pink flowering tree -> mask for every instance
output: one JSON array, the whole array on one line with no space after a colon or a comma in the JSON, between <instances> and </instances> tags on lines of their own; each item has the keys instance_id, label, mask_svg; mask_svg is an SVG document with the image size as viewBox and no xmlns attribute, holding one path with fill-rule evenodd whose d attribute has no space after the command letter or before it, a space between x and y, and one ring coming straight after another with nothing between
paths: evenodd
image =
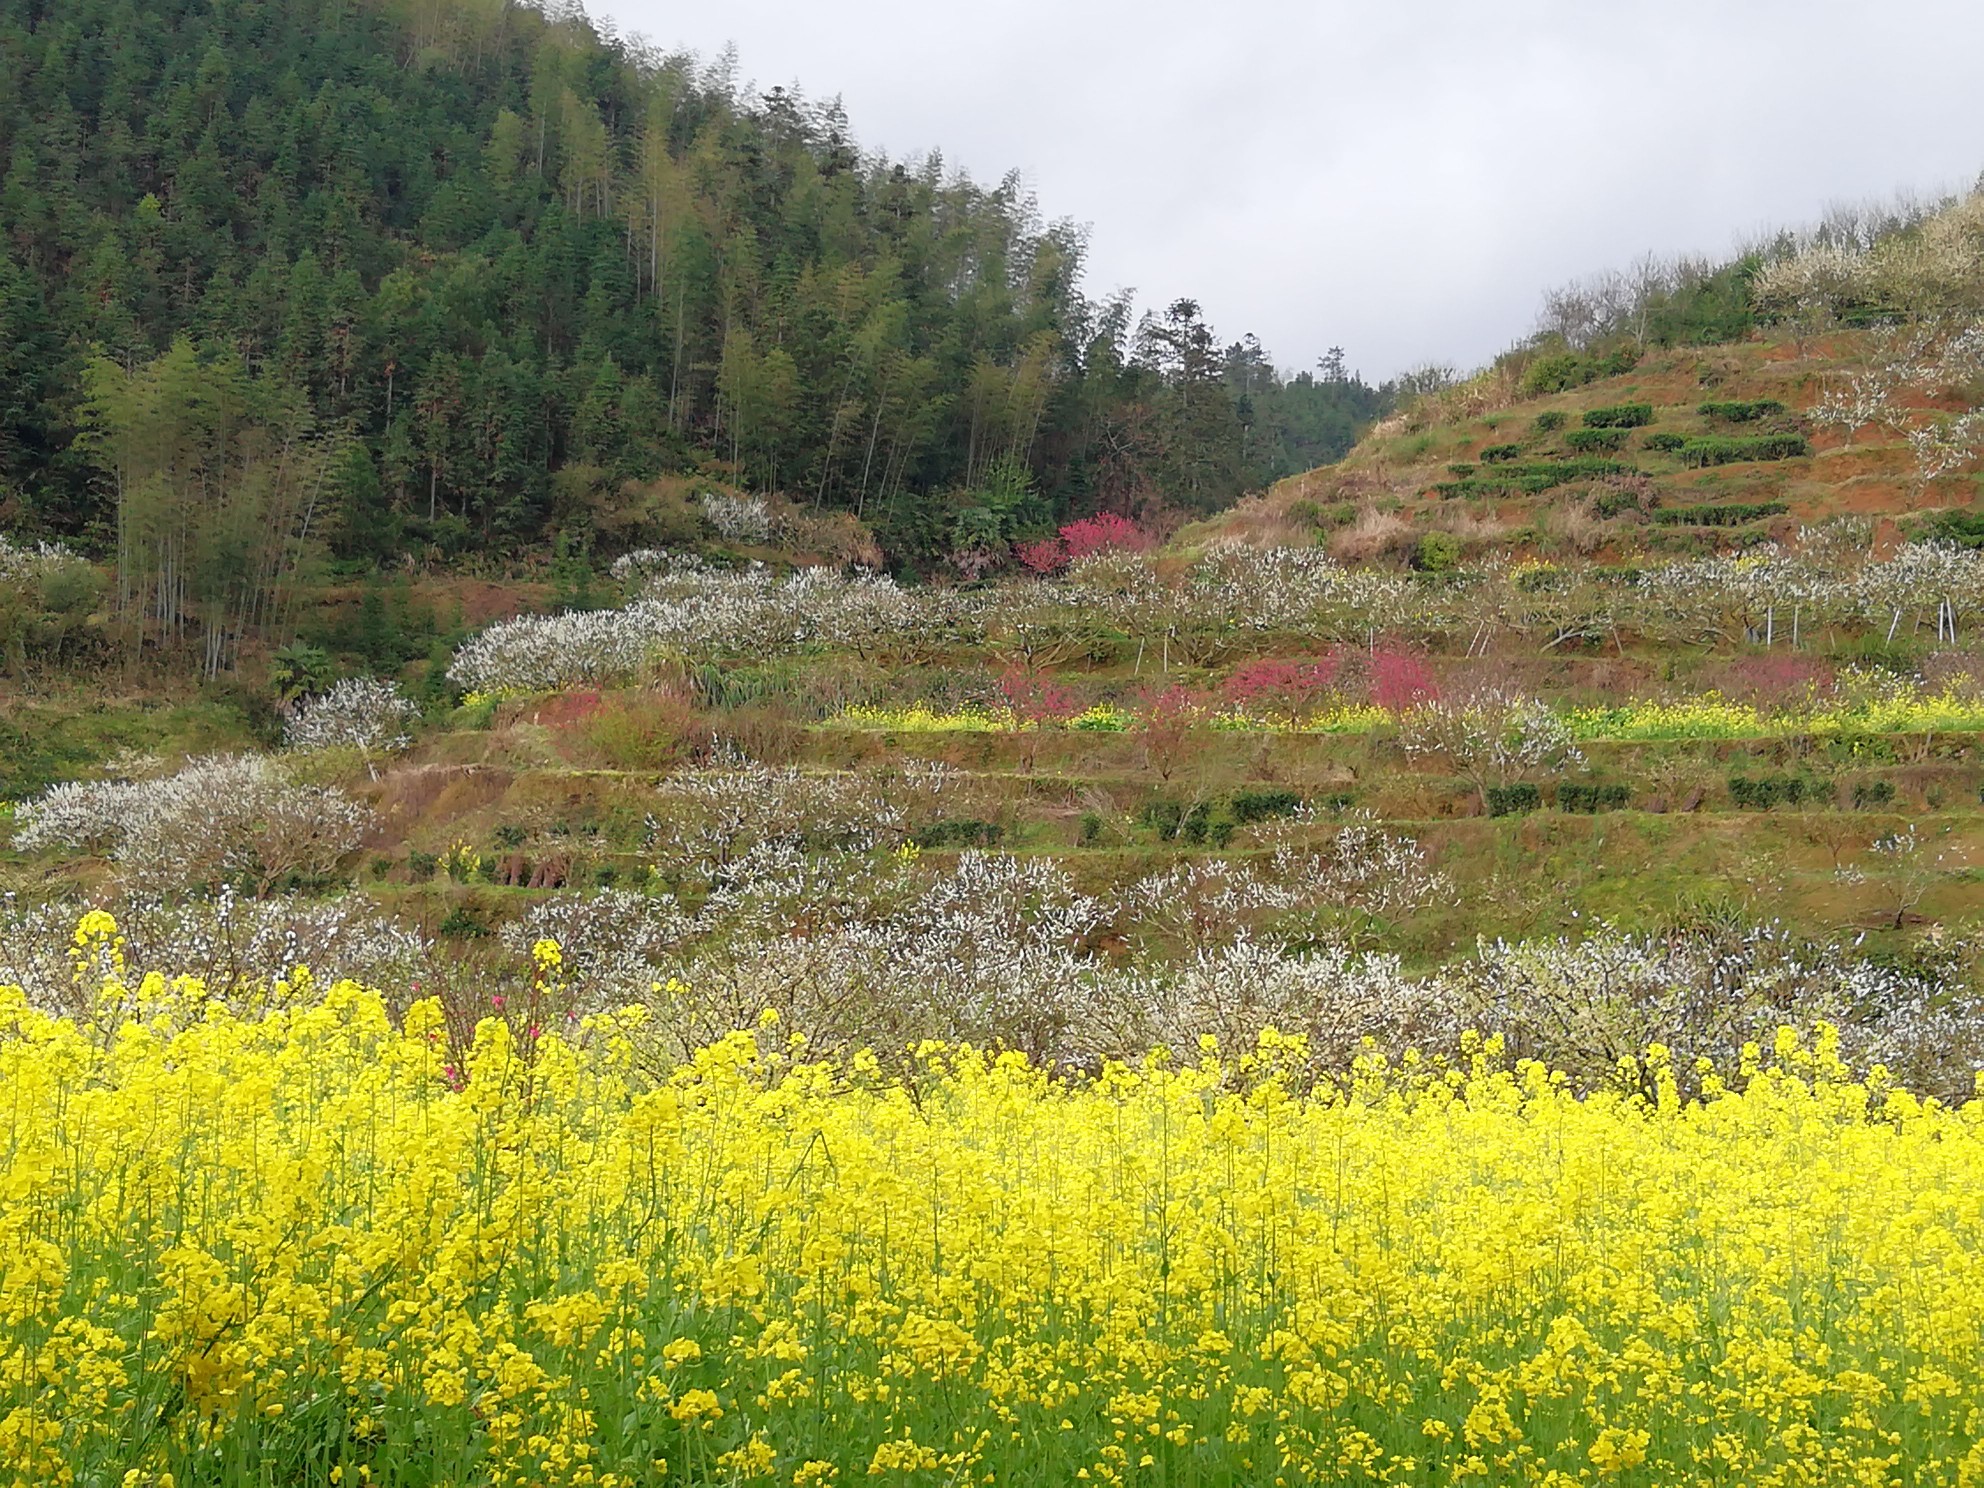
<instances>
[{"instance_id":1,"label":"pink flowering tree","mask_svg":"<svg viewBox=\"0 0 1984 1488\"><path fill-rule=\"evenodd\" d=\"M1151 537L1130 519L1114 512L1103 512L1067 524L1060 528L1059 538L1068 560L1072 561L1110 551L1140 551L1151 547Z\"/></svg>"},{"instance_id":2,"label":"pink flowering tree","mask_svg":"<svg viewBox=\"0 0 1984 1488\"><path fill-rule=\"evenodd\" d=\"M1401 651L1387 649L1374 651L1369 659L1370 699L1373 704L1396 715L1401 715L1420 705L1438 699L1439 689L1432 672L1423 660Z\"/></svg>"},{"instance_id":3,"label":"pink flowering tree","mask_svg":"<svg viewBox=\"0 0 1984 1488\"><path fill-rule=\"evenodd\" d=\"M1024 768L1029 772L1033 769L1042 730L1066 721L1081 711L1081 702L1073 691L1041 672L1013 666L1000 675L998 686L1001 700L1019 728Z\"/></svg>"},{"instance_id":4,"label":"pink flowering tree","mask_svg":"<svg viewBox=\"0 0 1984 1488\"><path fill-rule=\"evenodd\" d=\"M1209 701L1203 692L1178 684L1166 687L1146 689L1140 699L1137 728L1147 767L1155 770L1161 779L1168 780L1196 741Z\"/></svg>"},{"instance_id":5,"label":"pink flowering tree","mask_svg":"<svg viewBox=\"0 0 1984 1488\"><path fill-rule=\"evenodd\" d=\"M1341 652L1334 651L1317 658L1265 658L1241 664L1232 671L1222 689L1225 701L1242 712L1295 726L1335 687L1342 664Z\"/></svg>"}]
</instances>

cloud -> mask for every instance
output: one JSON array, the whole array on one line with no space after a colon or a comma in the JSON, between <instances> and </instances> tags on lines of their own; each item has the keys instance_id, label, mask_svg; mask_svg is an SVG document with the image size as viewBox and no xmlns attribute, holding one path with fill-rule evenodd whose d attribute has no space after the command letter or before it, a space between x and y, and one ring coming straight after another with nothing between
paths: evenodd
<instances>
[{"instance_id":1,"label":"cloud","mask_svg":"<svg viewBox=\"0 0 1984 1488\"><path fill-rule=\"evenodd\" d=\"M1829 202L1969 184L1984 165L1984 117L1975 110L1975 69L1984 47L1984 7L1942 0L1680 0L1661 7L1523 0L1492 6L1441 0L1354 4L1272 0L1221 9L1166 0L1014 0L993 9L886 0L744 0L693 9L619 0L606 11L620 28L710 55L735 42L743 74L763 87L797 81L811 98L841 95L862 145L903 157L940 147L948 164L989 182L1019 168L1047 214L1091 225L1090 291L1133 287L1148 306L1189 294L1228 338L1252 330L1286 367L1309 365L1334 343L1373 377L1431 360L1477 365L1529 330L1546 287L1654 252L1725 252L1742 236L1815 218Z\"/></svg>"}]
</instances>

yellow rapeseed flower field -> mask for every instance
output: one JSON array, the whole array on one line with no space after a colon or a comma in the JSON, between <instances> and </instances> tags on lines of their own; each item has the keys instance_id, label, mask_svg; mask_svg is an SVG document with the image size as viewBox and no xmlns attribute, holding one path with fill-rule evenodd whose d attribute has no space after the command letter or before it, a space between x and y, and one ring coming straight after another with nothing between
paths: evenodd
<instances>
[{"instance_id":1,"label":"yellow rapeseed flower field","mask_svg":"<svg viewBox=\"0 0 1984 1488\"><path fill-rule=\"evenodd\" d=\"M81 936L89 965L108 969L99 1021L53 1020L0 990L0 1464L13 1484L167 1485L1098 1484L1984 1484L1984 1106L1925 1106L1788 1035L1685 1103L1651 1050L1658 1099L1572 1092L1537 1067L1505 1068L1493 1046L1464 1051L1455 1066L1368 1057L1342 1086L1299 1087L1300 1049L1272 1036L1236 1059L1208 1049L1077 1079L967 1049L925 1049L894 1074L872 1059L810 1064L767 1022L658 1077L641 1074L639 1014L596 1018L561 1037L487 1020L458 1057L431 1001L394 1018L376 991L295 981L250 1018L207 1003L197 982L122 982L106 921Z\"/></svg>"}]
</instances>

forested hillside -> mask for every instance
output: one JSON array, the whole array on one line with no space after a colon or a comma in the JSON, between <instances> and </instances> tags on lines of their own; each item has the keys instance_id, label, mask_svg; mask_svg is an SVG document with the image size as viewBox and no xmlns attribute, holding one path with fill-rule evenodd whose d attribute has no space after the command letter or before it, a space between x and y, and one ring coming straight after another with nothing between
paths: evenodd
<instances>
[{"instance_id":1,"label":"forested hillside","mask_svg":"<svg viewBox=\"0 0 1984 1488\"><path fill-rule=\"evenodd\" d=\"M863 153L839 106L741 86L735 69L612 39L583 18L487 0L349 4L333 0L0 0L0 527L120 550L128 602L168 612L224 571L296 566L324 543L343 560L494 555L610 530L605 546L646 538L622 508L626 481L690 473L860 516L896 563L930 565L1100 509L1208 511L1274 479L1339 455L1386 400L1335 357L1286 381L1252 337L1225 345L1189 299L1138 322L1127 296L1093 299L1082 289L1083 230L1043 219L1015 176L986 187L930 156L898 162Z\"/></svg>"}]
</instances>

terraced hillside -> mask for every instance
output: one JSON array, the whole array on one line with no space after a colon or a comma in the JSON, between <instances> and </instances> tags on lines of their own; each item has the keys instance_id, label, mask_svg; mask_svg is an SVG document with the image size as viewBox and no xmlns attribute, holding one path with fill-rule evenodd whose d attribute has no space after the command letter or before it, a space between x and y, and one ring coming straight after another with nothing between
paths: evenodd
<instances>
[{"instance_id":1,"label":"terraced hillside","mask_svg":"<svg viewBox=\"0 0 1984 1488\"><path fill-rule=\"evenodd\" d=\"M1984 661L1965 643L1984 604L1984 559L1943 547L1841 552L1836 547L1621 566L1502 563L1438 573L1343 567L1319 550L1215 545L1198 555L1100 552L1053 579L922 591L826 570L733 569L663 556L623 566L624 607L502 622L467 642L452 663L468 693L421 716L388 685L347 683L295 710L283 751L188 765L170 756L189 717L133 711L118 725L130 754L16 808L7 947L60 947L54 922L115 890L165 902L152 940L127 910L127 936L226 980L302 961L325 972L412 961L401 980L455 990L463 1035L492 998L529 995L531 944L557 939L581 1009L641 998L682 1053L769 1008L828 1048L963 1037L1076 1061L1217 1033L1246 1042L1265 1024L1304 1029L1333 1062L1367 1036L1440 1040L1481 1025L1594 1078L1647 1037L1719 1057L1774 1017L1823 1016L1858 1029L1860 1053L1907 1064L1927 1089L1957 1036L1922 1032L1965 982L1984 901ZM59 959L6 973L59 995L69 971ZM1593 964L1612 988L1604 1017L1560 1005L1588 996ZM275 913L209 896L229 888L271 898Z\"/></svg>"},{"instance_id":2,"label":"terraced hillside","mask_svg":"<svg viewBox=\"0 0 1984 1488\"><path fill-rule=\"evenodd\" d=\"M1938 425L1976 406L1975 350L1961 333L1871 328L1797 339L1787 334L1727 346L1516 358L1385 421L1342 463L1290 479L1200 530L1258 541L1321 542L1346 560L1413 559L1427 534L1439 533L1428 556L1508 550L1559 557L1665 557L1793 539L1800 527L1843 517L1869 520L1879 541L1938 530L1945 512L1974 520L1980 494L1975 473L1951 453Z\"/></svg>"}]
</instances>

